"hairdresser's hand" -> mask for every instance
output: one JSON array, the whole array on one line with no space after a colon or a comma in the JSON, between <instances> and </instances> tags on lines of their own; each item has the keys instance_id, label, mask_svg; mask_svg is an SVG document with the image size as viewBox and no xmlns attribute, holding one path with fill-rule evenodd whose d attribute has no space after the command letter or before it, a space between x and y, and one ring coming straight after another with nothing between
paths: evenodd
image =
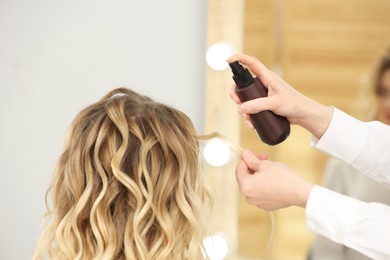
<instances>
[{"instance_id":1,"label":"hairdresser's hand","mask_svg":"<svg viewBox=\"0 0 390 260\"><path fill-rule=\"evenodd\" d=\"M254 57L242 54L236 54L227 59L228 63L238 61L247 66L261 81L268 89L268 97L255 99L241 104L239 99L235 92L235 86L230 90L230 95L235 103L240 104L239 113L245 117L248 125L253 127L250 122L248 114L253 114L265 110L270 110L279 115L284 116L293 124L297 124L305 128L318 138L322 136L329 124L333 114L333 108L325 106L305 96L293 88L273 72L267 68L258 60Z\"/></svg>"},{"instance_id":2,"label":"hairdresser's hand","mask_svg":"<svg viewBox=\"0 0 390 260\"><path fill-rule=\"evenodd\" d=\"M311 190L313 185L296 174L284 164L256 157L252 152L246 150L242 153L242 157L236 169L236 175L241 193L246 197L247 202L265 210L270 211L294 205L296 206L305 207Z\"/></svg>"}]
</instances>

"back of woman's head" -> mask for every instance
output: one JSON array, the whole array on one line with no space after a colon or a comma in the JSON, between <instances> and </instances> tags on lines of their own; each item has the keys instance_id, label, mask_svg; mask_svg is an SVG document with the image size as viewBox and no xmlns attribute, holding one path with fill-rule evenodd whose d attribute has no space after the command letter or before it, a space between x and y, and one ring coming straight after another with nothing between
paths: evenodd
<instances>
[{"instance_id":1,"label":"back of woman's head","mask_svg":"<svg viewBox=\"0 0 390 260\"><path fill-rule=\"evenodd\" d=\"M201 246L203 235L202 211L209 200L209 196L200 169L198 140L193 126L188 117L178 110L154 101L125 88L112 90L98 102L82 110L73 121L66 140L64 150L57 164L49 192L51 199L50 221L43 234L34 257L39 258L47 254L52 258L69 259L165 259L202 258Z\"/></svg>"}]
</instances>

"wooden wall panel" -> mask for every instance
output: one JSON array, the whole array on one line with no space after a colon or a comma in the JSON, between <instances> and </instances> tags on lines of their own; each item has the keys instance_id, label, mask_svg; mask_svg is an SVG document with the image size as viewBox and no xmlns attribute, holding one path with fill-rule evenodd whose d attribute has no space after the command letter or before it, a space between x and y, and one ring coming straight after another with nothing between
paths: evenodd
<instances>
[{"instance_id":1,"label":"wooden wall panel","mask_svg":"<svg viewBox=\"0 0 390 260\"><path fill-rule=\"evenodd\" d=\"M261 58L264 63L268 66L273 65L275 53L274 34L274 27L275 13L274 0L245 0L244 10L245 14L244 19L243 39L245 52L251 55Z\"/></svg>"},{"instance_id":2,"label":"wooden wall panel","mask_svg":"<svg viewBox=\"0 0 390 260\"><path fill-rule=\"evenodd\" d=\"M233 162L223 167L212 167L205 164L204 170L210 187L212 191L214 200L212 216L210 220L212 229L209 233L223 233L229 243L229 259L238 259L236 252L238 240L238 187L234 173L235 167L235 163ZM207 66L206 71L207 83L206 81L205 128L205 133L210 133L216 131L226 136L234 143L239 143L239 117L236 106L228 95L230 88L233 84L230 71L216 71ZM208 24L207 47L220 42L229 42L236 47L236 51L241 51L242 41L242 26L243 4L241 0L213 0L208 2Z\"/></svg>"},{"instance_id":3,"label":"wooden wall panel","mask_svg":"<svg viewBox=\"0 0 390 260\"><path fill-rule=\"evenodd\" d=\"M274 36L274 29L273 24L274 18L274 4L273 0L265 0L261 1L255 0L246 0L244 7L244 19L243 40L244 52L257 57L261 58L264 63L271 67L274 60L275 52L275 46L273 42ZM243 196L240 196L239 205L239 226L238 249L238 253L243 256L250 257L257 257L259 256L268 257L272 256L272 245L264 254L264 249L268 243L272 229L269 214L254 207L248 204ZM261 143L255 131L249 129L241 122L240 133L241 146L256 152L265 152L269 155L273 151L267 146Z\"/></svg>"},{"instance_id":4,"label":"wooden wall panel","mask_svg":"<svg viewBox=\"0 0 390 260\"><path fill-rule=\"evenodd\" d=\"M324 0L311 1L307 0L286 0L284 6L284 22L283 26L284 36L283 60L284 76L290 83L301 91L320 101L334 105L349 112L352 110L351 104L357 93L357 86L359 77L370 70L374 60L390 39L389 34L390 17L387 13L390 9L390 1L385 0L379 1L362 0L358 1L350 0L346 1Z\"/></svg>"}]
</instances>

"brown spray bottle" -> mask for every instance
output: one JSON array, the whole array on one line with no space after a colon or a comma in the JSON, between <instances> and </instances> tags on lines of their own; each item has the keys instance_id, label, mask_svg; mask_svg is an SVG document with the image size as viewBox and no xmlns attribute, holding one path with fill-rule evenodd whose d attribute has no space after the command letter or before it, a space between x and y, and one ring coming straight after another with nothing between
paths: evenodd
<instances>
[{"instance_id":1,"label":"brown spray bottle","mask_svg":"<svg viewBox=\"0 0 390 260\"><path fill-rule=\"evenodd\" d=\"M284 141L290 135L290 122L284 117L277 115L271 111L267 110L268 111L262 111L255 114L251 114L250 117L252 123L255 128L258 135L263 142L269 145L276 145ZM252 76L248 69L244 68L238 61L236 61L229 64L233 73L233 79L236 83L236 93L242 102L262 97L266 97L268 94L268 90L260 81L257 77L252 77Z\"/></svg>"}]
</instances>

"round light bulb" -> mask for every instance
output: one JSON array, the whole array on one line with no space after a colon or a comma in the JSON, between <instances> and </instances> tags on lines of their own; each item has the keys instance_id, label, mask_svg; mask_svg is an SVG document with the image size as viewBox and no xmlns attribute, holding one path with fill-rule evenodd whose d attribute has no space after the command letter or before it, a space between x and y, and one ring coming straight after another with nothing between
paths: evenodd
<instances>
[{"instance_id":1,"label":"round light bulb","mask_svg":"<svg viewBox=\"0 0 390 260\"><path fill-rule=\"evenodd\" d=\"M206 252L205 252L207 256L208 256L210 260L223 260L228 254L228 244L227 242L222 236L218 235L211 235L213 236L206 237L203 241L203 245Z\"/></svg>"},{"instance_id":2,"label":"round light bulb","mask_svg":"<svg viewBox=\"0 0 390 260\"><path fill-rule=\"evenodd\" d=\"M206 60L208 65L212 68L216 70L223 70L227 68L228 67L228 63L226 61L227 58L233 55L233 48L227 43L216 43L209 47L206 54Z\"/></svg>"},{"instance_id":3,"label":"round light bulb","mask_svg":"<svg viewBox=\"0 0 390 260\"><path fill-rule=\"evenodd\" d=\"M204 150L204 157L207 163L208 163L213 166L222 166L226 164L229 160L231 156L231 152L228 145L223 141L219 139L212 139L205 145Z\"/></svg>"}]
</instances>

